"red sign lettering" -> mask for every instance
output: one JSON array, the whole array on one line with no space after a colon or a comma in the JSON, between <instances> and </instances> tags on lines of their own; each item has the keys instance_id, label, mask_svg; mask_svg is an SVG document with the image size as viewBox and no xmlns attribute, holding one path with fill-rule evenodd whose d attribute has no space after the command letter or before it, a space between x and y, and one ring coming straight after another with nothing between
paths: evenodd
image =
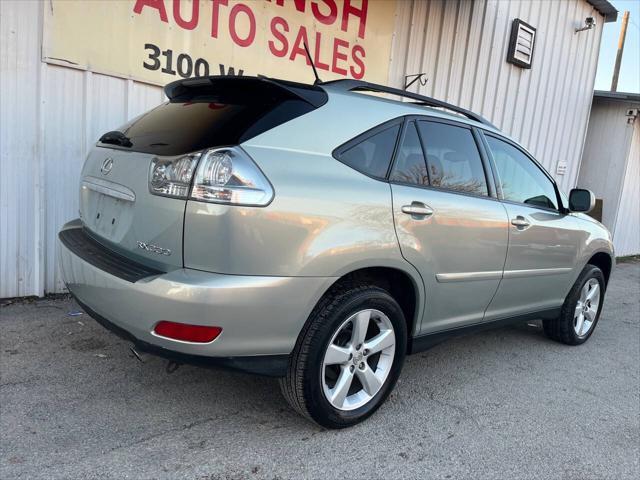
<instances>
[{"instance_id":1,"label":"red sign lettering","mask_svg":"<svg viewBox=\"0 0 640 480\"><path fill-rule=\"evenodd\" d=\"M309 47L316 67L320 70L329 71L342 76L349 75L357 79L363 78L366 70L366 52L364 46L350 42L333 34L320 31L314 32L311 39L307 27L309 18L300 18L301 27L292 27L287 19L275 15L269 22L265 47L270 54L278 58L285 58L293 62L300 62L299 56L309 65L304 46L305 42ZM211 37L215 39L226 32L233 43L241 47L249 47L255 43L258 24L255 13L266 11L254 2L233 2L231 8L228 0L192 0L190 13L186 11L183 0L166 0L172 2L172 20L178 28L191 31L198 27L201 15L201 5L211 5ZM329 26L334 25L338 31L355 33L355 27L359 38L365 39L369 0L298 0L266 0L280 7L295 10L296 14L305 14L308 6L314 19L320 24ZM133 12L139 15L146 11L155 11L162 22L169 23L165 0L135 0ZM322 39L325 35L330 35L329 42L332 47L328 49L322 47L328 43ZM248 31L244 31L240 26L248 24Z\"/></svg>"}]
</instances>

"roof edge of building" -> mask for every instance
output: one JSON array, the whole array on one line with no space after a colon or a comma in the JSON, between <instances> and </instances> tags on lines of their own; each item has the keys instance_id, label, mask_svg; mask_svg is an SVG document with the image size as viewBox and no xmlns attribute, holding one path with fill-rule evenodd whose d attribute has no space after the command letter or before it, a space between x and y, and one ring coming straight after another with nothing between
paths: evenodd
<instances>
[{"instance_id":1,"label":"roof edge of building","mask_svg":"<svg viewBox=\"0 0 640 480\"><path fill-rule=\"evenodd\" d=\"M594 90L594 98L604 98L612 100L623 101L628 101L640 103L640 93L622 92L617 92L601 90Z\"/></svg>"},{"instance_id":2,"label":"roof edge of building","mask_svg":"<svg viewBox=\"0 0 640 480\"><path fill-rule=\"evenodd\" d=\"M593 6L598 12L604 16L604 23L615 22L617 19L618 10L607 0L587 0L587 2Z\"/></svg>"}]
</instances>

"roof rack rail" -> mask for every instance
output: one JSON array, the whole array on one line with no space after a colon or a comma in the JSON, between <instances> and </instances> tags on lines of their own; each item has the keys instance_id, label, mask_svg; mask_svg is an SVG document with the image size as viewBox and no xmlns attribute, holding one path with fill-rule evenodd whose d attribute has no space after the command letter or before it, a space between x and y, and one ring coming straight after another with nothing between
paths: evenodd
<instances>
[{"instance_id":1,"label":"roof rack rail","mask_svg":"<svg viewBox=\"0 0 640 480\"><path fill-rule=\"evenodd\" d=\"M433 98L395 88L363 81L348 79L342 79L322 83L320 86L325 85L329 85L337 87L345 91L364 91L382 93L387 93L406 98L409 98L418 101L411 103L432 107L443 108L465 116L470 119L494 128L497 128L482 116L473 112L449 103Z\"/></svg>"}]
</instances>

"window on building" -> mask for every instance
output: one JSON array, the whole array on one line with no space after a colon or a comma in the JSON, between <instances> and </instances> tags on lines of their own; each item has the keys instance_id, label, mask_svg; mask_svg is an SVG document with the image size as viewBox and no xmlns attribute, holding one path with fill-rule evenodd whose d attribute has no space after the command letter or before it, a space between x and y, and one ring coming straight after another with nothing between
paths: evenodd
<instances>
[{"instance_id":1,"label":"window on building","mask_svg":"<svg viewBox=\"0 0 640 480\"><path fill-rule=\"evenodd\" d=\"M382 178L386 176L391 161L400 127L399 123L388 128L369 136L360 142L344 151L338 155L340 161L359 171L372 176Z\"/></svg>"},{"instance_id":2,"label":"window on building","mask_svg":"<svg viewBox=\"0 0 640 480\"><path fill-rule=\"evenodd\" d=\"M437 122L421 121L418 124L426 152L426 156L431 186L476 195L488 195L488 189L484 170L478 149L470 129Z\"/></svg>"},{"instance_id":3,"label":"window on building","mask_svg":"<svg viewBox=\"0 0 640 480\"><path fill-rule=\"evenodd\" d=\"M537 207L557 209L557 198L553 183L533 161L520 150L508 143L491 136L486 136L496 166L503 195L506 200L522 203Z\"/></svg>"},{"instance_id":4,"label":"window on building","mask_svg":"<svg viewBox=\"0 0 640 480\"><path fill-rule=\"evenodd\" d=\"M424 155L416 127L415 122L410 122L407 126L394 166L390 176L391 181L421 185L429 185L429 179Z\"/></svg>"}]
</instances>

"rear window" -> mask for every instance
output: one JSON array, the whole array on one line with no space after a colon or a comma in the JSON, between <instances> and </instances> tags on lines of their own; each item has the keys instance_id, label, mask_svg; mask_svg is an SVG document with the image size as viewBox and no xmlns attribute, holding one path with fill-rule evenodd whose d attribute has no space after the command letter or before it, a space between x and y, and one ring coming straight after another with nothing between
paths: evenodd
<instances>
[{"instance_id":1,"label":"rear window","mask_svg":"<svg viewBox=\"0 0 640 480\"><path fill-rule=\"evenodd\" d=\"M114 131L104 134L99 141L106 146L165 156L179 155L218 146L239 144L266 131L315 109L312 104L295 96L291 91L259 80L236 82L232 85L227 81L220 87L221 81L207 88L187 89L175 98L138 117Z\"/></svg>"},{"instance_id":2,"label":"rear window","mask_svg":"<svg viewBox=\"0 0 640 480\"><path fill-rule=\"evenodd\" d=\"M357 170L368 175L380 178L385 177L392 158L397 138L400 128L400 123L380 130L376 133L368 135L365 139L352 141L345 148L341 148L337 156L340 161Z\"/></svg>"}]
</instances>

